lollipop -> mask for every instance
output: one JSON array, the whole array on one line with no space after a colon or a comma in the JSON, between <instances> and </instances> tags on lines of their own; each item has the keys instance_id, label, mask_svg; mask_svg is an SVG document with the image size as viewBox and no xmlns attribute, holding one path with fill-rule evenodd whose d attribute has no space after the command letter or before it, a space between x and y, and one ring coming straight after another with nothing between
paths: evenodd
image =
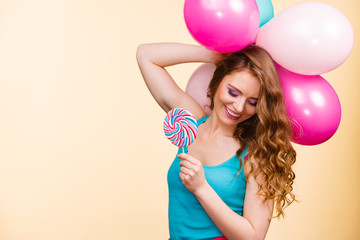
<instances>
[{"instance_id":1,"label":"lollipop","mask_svg":"<svg viewBox=\"0 0 360 240\"><path fill-rule=\"evenodd\" d=\"M188 111L182 108L175 108L168 112L165 118L163 126L165 134L170 141L175 145L179 147L189 146L195 139L198 131L197 122L194 116Z\"/></svg>"}]
</instances>

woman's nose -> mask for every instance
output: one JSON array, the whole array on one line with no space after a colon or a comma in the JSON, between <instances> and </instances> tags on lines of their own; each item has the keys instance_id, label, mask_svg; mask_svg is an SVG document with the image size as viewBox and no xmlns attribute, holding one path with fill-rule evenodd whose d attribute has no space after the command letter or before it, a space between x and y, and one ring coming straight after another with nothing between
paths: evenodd
<instances>
[{"instance_id":1,"label":"woman's nose","mask_svg":"<svg viewBox=\"0 0 360 240\"><path fill-rule=\"evenodd\" d=\"M245 105L246 101L244 99L240 99L242 100L239 100L235 102L234 102L233 106L235 111L237 112L235 113L242 113L244 111L245 107Z\"/></svg>"}]
</instances>

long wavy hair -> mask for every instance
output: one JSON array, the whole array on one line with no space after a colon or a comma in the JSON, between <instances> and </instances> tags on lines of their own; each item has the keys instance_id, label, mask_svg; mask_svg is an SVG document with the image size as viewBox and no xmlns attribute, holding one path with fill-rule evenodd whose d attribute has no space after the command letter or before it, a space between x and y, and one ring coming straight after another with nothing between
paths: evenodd
<instances>
[{"instance_id":1,"label":"long wavy hair","mask_svg":"<svg viewBox=\"0 0 360 240\"><path fill-rule=\"evenodd\" d=\"M293 133L290 122L287 115L281 86L273 60L267 51L257 46L249 46L239 51L232 53L222 60L216 63L216 68L209 86L207 95L211 100L210 108L214 109L214 97L220 83L226 75L236 72L247 71L260 80L260 90L258 100L256 107L256 114L250 118L238 124L233 136L240 142L240 148L236 153L238 158L248 146L248 152L244 159L252 158L256 160L256 165L251 161L245 161L245 164L250 164L248 175L254 174L255 179L260 175L264 181L259 184L260 189L258 194L263 196L267 199L273 199L275 204L276 214L274 217L284 216L284 209L294 201L296 201L295 196L292 192L295 176L292 167L296 160L296 153L291 144L291 137Z\"/></svg>"}]
</instances>

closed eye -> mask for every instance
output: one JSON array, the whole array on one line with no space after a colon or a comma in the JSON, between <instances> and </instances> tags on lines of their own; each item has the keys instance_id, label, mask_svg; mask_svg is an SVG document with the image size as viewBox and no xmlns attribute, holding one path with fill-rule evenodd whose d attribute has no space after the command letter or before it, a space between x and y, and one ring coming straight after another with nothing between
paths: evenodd
<instances>
[{"instance_id":1,"label":"closed eye","mask_svg":"<svg viewBox=\"0 0 360 240\"><path fill-rule=\"evenodd\" d=\"M253 99L249 99L248 101L250 105L255 106L257 105L257 100Z\"/></svg>"},{"instance_id":2,"label":"closed eye","mask_svg":"<svg viewBox=\"0 0 360 240\"><path fill-rule=\"evenodd\" d=\"M229 88L228 91L229 94L234 97L237 97L238 95L235 91Z\"/></svg>"}]
</instances>

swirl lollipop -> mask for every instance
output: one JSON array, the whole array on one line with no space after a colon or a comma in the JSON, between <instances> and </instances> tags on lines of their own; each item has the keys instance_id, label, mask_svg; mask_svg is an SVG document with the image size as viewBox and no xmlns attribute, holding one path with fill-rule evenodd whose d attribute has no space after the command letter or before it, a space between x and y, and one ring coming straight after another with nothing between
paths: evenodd
<instances>
[{"instance_id":1,"label":"swirl lollipop","mask_svg":"<svg viewBox=\"0 0 360 240\"><path fill-rule=\"evenodd\" d=\"M163 126L165 134L170 141L175 145L179 147L189 146L195 139L198 131L197 122L194 116L188 111L182 108L175 108L168 112L165 118Z\"/></svg>"}]
</instances>

